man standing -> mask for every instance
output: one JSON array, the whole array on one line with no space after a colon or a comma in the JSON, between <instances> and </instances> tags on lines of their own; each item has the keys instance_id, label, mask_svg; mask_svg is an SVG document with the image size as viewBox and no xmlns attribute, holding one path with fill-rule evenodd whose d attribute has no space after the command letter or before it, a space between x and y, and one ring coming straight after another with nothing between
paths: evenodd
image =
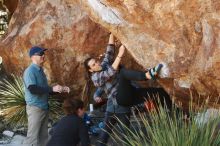
<instances>
[{"instance_id":1,"label":"man standing","mask_svg":"<svg viewBox=\"0 0 220 146\"><path fill-rule=\"evenodd\" d=\"M32 63L25 71L23 77L25 88L25 94L26 108L28 120L28 128L27 137L23 143L24 146L44 146L47 144L48 136L48 108L49 110L48 102L48 98L49 94L54 92L57 93L65 92L69 92L69 87L64 86L56 85L52 87L49 86L48 83L47 79L42 67L45 60L45 51L48 50L37 46L30 48L29 55L32 61Z\"/></svg>"}]
</instances>

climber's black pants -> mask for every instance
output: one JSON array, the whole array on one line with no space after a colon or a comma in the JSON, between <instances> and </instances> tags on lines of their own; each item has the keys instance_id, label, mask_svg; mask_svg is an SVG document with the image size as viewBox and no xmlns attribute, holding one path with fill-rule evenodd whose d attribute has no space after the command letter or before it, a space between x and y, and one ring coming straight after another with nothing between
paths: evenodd
<instances>
[{"instance_id":1,"label":"climber's black pants","mask_svg":"<svg viewBox=\"0 0 220 146\"><path fill-rule=\"evenodd\" d=\"M117 89L117 97L116 95L117 102L119 105L128 106L132 106L140 103L145 101L147 99L151 98L155 98L159 100L162 104L163 105L165 100L165 102L168 108L171 107L172 107L172 102L169 96L164 90L163 88L137 88L132 85L131 82L133 80L139 81L146 80L146 77L145 72L130 70L123 68L121 68L118 77L119 85Z\"/></svg>"}]
</instances>

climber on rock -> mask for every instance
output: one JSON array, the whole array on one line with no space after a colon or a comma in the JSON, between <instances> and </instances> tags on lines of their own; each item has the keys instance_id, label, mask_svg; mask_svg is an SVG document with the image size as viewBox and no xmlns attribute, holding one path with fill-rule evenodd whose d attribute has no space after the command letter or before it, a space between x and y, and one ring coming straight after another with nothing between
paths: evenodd
<instances>
[{"instance_id":1,"label":"climber on rock","mask_svg":"<svg viewBox=\"0 0 220 146\"><path fill-rule=\"evenodd\" d=\"M114 37L111 33L109 39L105 55L101 63L94 58L89 58L85 60L84 64L86 71L88 80L92 80L93 84L97 87L99 87L99 90L105 91L108 99L107 103L107 107L104 120L104 129L100 135L100 141L99 145L104 145L106 144L113 125L117 122L116 118L119 119L125 126L129 126L130 122L129 123L130 113L130 107L138 103L143 101L148 98L148 95L156 94L156 91L151 88L135 88L132 84L132 80L140 81L147 80L156 80L163 66L162 64L159 64L145 72L143 71L139 71L129 70L125 68L120 66L120 63L125 51L125 46L123 45L120 46L118 54L114 60L115 48L115 41ZM99 95L95 97L95 102L101 102ZM164 100L169 104L173 104L169 98ZM114 116L117 118L112 117Z\"/></svg>"},{"instance_id":2,"label":"climber on rock","mask_svg":"<svg viewBox=\"0 0 220 146\"><path fill-rule=\"evenodd\" d=\"M118 54L113 63L112 62L112 61L114 57L115 48L114 41L114 37L111 33L109 40L109 44L108 44L104 59L101 63L97 60L94 58L89 58L85 60L84 65L88 75L86 76L90 77L96 87L101 87L105 88L105 90L109 97L108 98L111 96L115 97L116 100L119 105L127 106L131 106L132 105L132 101L134 98L133 94L134 96L133 86L131 85L131 81L133 80L140 81L152 79L155 80L158 76L158 74L163 66L162 64L159 64L154 67L150 69L146 72L140 71L129 70L123 67L119 67L122 58L125 50L125 46L123 44L119 49L119 50Z\"/></svg>"}]
</instances>

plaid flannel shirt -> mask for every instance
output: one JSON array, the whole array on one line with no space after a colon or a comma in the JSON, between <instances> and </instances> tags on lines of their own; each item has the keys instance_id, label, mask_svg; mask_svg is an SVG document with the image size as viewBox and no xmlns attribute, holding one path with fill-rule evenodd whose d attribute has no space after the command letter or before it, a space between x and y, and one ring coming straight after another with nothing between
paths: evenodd
<instances>
[{"instance_id":1,"label":"plaid flannel shirt","mask_svg":"<svg viewBox=\"0 0 220 146\"><path fill-rule=\"evenodd\" d=\"M96 87L102 87L105 92L107 96L107 98L111 98L116 96L117 92L117 89L118 83L116 75L117 73L115 69L113 69L111 65L113 61L115 53L115 46L111 44L108 44L106 51L105 56L101 64L102 68L102 70L98 72L93 73L91 78L93 82Z\"/></svg>"}]
</instances>

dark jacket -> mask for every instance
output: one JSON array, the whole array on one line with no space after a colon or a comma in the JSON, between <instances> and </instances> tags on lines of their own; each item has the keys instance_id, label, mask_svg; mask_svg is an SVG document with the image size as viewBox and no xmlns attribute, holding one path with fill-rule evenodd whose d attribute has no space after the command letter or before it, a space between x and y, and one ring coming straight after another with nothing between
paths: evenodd
<instances>
[{"instance_id":1,"label":"dark jacket","mask_svg":"<svg viewBox=\"0 0 220 146\"><path fill-rule=\"evenodd\" d=\"M54 128L52 134L52 136L50 140L47 145L48 146L75 146L80 143L81 143L81 146L89 146L90 144L88 132L88 130L84 122L83 123L83 119L75 115L69 115L64 117L63 117L57 124Z\"/></svg>"}]
</instances>

